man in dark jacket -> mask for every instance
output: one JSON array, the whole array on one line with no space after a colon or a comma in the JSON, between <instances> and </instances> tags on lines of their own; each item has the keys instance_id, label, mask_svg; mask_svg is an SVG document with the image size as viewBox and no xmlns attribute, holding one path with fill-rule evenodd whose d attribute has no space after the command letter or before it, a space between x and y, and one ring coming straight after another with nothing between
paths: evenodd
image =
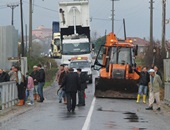
<instances>
[{"instance_id":1,"label":"man in dark jacket","mask_svg":"<svg viewBox=\"0 0 170 130\"><path fill-rule=\"evenodd\" d=\"M45 84L45 72L43 68L42 70L42 66L39 64L38 66L37 64L39 74L38 75L38 93L40 97L40 100L37 102L43 102L44 100L43 92L43 88Z\"/></svg>"},{"instance_id":2,"label":"man in dark jacket","mask_svg":"<svg viewBox=\"0 0 170 130\"><path fill-rule=\"evenodd\" d=\"M65 90L67 98L67 109L69 113L72 109L72 112L74 112L76 104L76 96L77 90L80 90L80 83L79 79L78 74L73 72L74 71L71 67L69 70L69 72L65 77L62 83L61 87L63 87L64 85L65 89Z\"/></svg>"},{"instance_id":3,"label":"man in dark jacket","mask_svg":"<svg viewBox=\"0 0 170 130\"><path fill-rule=\"evenodd\" d=\"M78 91L78 102L77 106L85 106L85 97L84 96L85 90L87 87L87 82L86 84L87 78L87 74L86 73L82 73L81 70L82 69L77 69L77 72L79 76L80 82L80 91Z\"/></svg>"},{"instance_id":4,"label":"man in dark jacket","mask_svg":"<svg viewBox=\"0 0 170 130\"><path fill-rule=\"evenodd\" d=\"M135 69L133 70L140 76L139 83L139 87L138 91L137 100L136 102L138 103L140 99L140 97L143 93L143 103L146 103L146 96L148 88L147 90L148 86L148 84L150 80L149 73L148 74L147 69L148 68L144 67L142 68L142 72L140 72Z\"/></svg>"},{"instance_id":5,"label":"man in dark jacket","mask_svg":"<svg viewBox=\"0 0 170 130\"><path fill-rule=\"evenodd\" d=\"M59 87L61 87L62 83L66 73L65 74L64 66L62 63L60 66L60 69L58 70L56 79L58 83ZM65 97L65 91L64 93L63 88L61 88L59 92L59 103L62 103L62 98ZM65 100L67 99L64 99L64 102L67 102Z\"/></svg>"},{"instance_id":6,"label":"man in dark jacket","mask_svg":"<svg viewBox=\"0 0 170 130\"><path fill-rule=\"evenodd\" d=\"M9 73L4 72L3 69L0 69L0 82L8 82L10 79L9 75L7 74Z\"/></svg>"}]
</instances>

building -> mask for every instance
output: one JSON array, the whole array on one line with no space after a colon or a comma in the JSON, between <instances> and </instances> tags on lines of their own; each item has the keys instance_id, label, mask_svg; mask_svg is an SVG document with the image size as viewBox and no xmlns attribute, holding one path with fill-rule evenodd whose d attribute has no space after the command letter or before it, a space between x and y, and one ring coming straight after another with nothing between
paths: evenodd
<instances>
[{"instance_id":1,"label":"building","mask_svg":"<svg viewBox=\"0 0 170 130\"><path fill-rule=\"evenodd\" d=\"M50 36L51 38L52 36L52 29L48 28L46 28L42 25L43 26L40 26L34 30L32 32L33 37L35 37L39 39L43 39Z\"/></svg>"},{"instance_id":2,"label":"building","mask_svg":"<svg viewBox=\"0 0 170 130\"><path fill-rule=\"evenodd\" d=\"M137 37L128 37L128 39L132 39L134 45L138 45L138 54L141 58L141 55L143 57L145 55L146 51L147 48L148 50L149 42L144 39Z\"/></svg>"},{"instance_id":3,"label":"building","mask_svg":"<svg viewBox=\"0 0 170 130\"><path fill-rule=\"evenodd\" d=\"M13 27L15 26L0 26L0 68L5 69L3 70L8 70L10 69L12 64L13 64L12 62L8 60L11 57L18 57L18 31Z\"/></svg>"}]
</instances>

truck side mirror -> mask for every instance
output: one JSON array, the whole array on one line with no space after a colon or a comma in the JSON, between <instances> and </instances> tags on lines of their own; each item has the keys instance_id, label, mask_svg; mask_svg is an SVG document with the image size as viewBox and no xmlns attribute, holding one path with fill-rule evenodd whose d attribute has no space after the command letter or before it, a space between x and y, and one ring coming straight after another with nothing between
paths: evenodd
<instances>
[{"instance_id":1,"label":"truck side mirror","mask_svg":"<svg viewBox=\"0 0 170 130\"><path fill-rule=\"evenodd\" d=\"M134 55L137 56L138 54L138 45L136 45L133 51L134 51Z\"/></svg>"},{"instance_id":2,"label":"truck side mirror","mask_svg":"<svg viewBox=\"0 0 170 130\"><path fill-rule=\"evenodd\" d=\"M93 45L92 43L92 49L96 48L95 47L94 43Z\"/></svg>"}]
</instances>

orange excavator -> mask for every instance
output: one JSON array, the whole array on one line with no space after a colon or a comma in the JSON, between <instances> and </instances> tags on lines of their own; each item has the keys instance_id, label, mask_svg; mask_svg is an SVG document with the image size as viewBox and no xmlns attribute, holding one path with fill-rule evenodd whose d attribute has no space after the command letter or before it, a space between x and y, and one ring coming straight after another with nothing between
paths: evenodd
<instances>
[{"instance_id":1,"label":"orange excavator","mask_svg":"<svg viewBox=\"0 0 170 130\"><path fill-rule=\"evenodd\" d=\"M106 36L106 43L103 45L101 45L94 63L94 69L99 70L99 77L95 78L95 95L96 97L117 98L136 98L137 93L138 89L137 84L139 77L137 73L133 71L133 67L137 68L138 71L141 71L141 67L137 67L135 61L135 57L137 54L138 46L135 46L132 42L132 40L124 39L126 40L119 40L117 39L115 33L111 33Z\"/></svg>"}]
</instances>

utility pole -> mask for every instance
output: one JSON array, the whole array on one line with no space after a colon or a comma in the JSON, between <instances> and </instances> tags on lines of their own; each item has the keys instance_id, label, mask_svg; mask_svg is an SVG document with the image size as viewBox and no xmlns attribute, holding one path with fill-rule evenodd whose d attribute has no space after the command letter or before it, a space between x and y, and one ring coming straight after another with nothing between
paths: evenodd
<instances>
[{"instance_id":1,"label":"utility pole","mask_svg":"<svg viewBox=\"0 0 170 130\"><path fill-rule=\"evenodd\" d=\"M32 0L30 0L29 7L29 54L31 57L32 47Z\"/></svg>"},{"instance_id":2,"label":"utility pole","mask_svg":"<svg viewBox=\"0 0 170 130\"><path fill-rule=\"evenodd\" d=\"M25 40L26 48L25 46L26 49L25 54L27 55L28 50L27 52L28 47L27 40L27 24L25 24Z\"/></svg>"},{"instance_id":3,"label":"utility pole","mask_svg":"<svg viewBox=\"0 0 170 130\"><path fill-rule=\"evenodd\" d=\"M150 42L152 49L153 47L153 0L150 0Z\"/></svg>"},{"instance_id":4,"label":"utility pole","mask_svg":"<svg viewBox=\"0 0 170 130\"><path fill-rule=\"evenodd\" d=\"M20 0L20 7L21 21L21 46L22 50L21 51L22 53L22 57L24 57L24 39L23 26L23 13L22 4L22 0Z\"/></svg>"},{"instance_id":5,"label":"utility pole","mask_svg":"<svg viewBox=\"0 0 170 130\"><path fill-rule=\"evenodd\" d=\"M114 8L114 1L119 1L117 0L112 0L112 33L114 33L114 14L115 16L114 11L115 11Z\"/></svg>"},{"instance_id":6,"label":"utility pole","mask_svg":"<svg viewBox=\"0 0 170 130\"><path fill-rule=\"evenodd\" d=\"M166 40L165 36L166 30L166 0L162 0L162 49L164 52L165 48L165 44Z\"/></svg>"},{"instance_id":7,"label":"utility pole","mask_svg":"<svg viewBox=\"0 0 170 130\"><path fill-rule=\"evenodd\" d=\"M13 23L14 19L13 21L14 17L14 9L18 6L20 5L18 4L8 4L7 7L10 7L12 10L12 16L11 21L11 25L14 25L14 21Z\"/></svg>"}]
</instances>

